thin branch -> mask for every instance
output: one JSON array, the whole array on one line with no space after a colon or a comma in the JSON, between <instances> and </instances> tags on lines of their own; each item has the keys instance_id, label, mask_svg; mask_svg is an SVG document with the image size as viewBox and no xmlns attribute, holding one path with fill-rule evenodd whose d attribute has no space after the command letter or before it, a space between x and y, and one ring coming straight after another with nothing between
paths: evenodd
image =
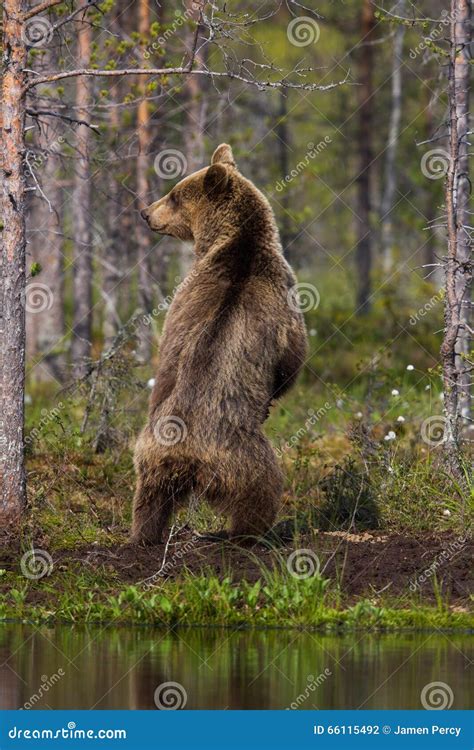
<instances>
[{"instance_id":1,"label":"thin branch","mask_svg":"<svg viewBox=\"0 0 474 750\"><path fill-rule=\"evenodd\" d=\"M325 85L321 85L309 83L293 83L286 80L275 82L250 79L232 71L224 72L218 72L202 69L190 70L186 67L178 67L176 68L146 68L111 70L80 69L62 72L54 75L37 78L27 84L23 90L22 94L38 85L55 82L67 78L82 76L105 77L123 77L129 75L164 76L175 75L200 75L212 78L225 78L237 80L256 87L261 90L270 89L297 89L311 91L326 91L347 83L348 75L341 81Z\"/></svg>"},{"instance_id":2,"label":"thin branch","mask_svg":"<svg viewBox=\"0 0 474 750\"><path fill-rule=\"evenodd\" d=\"M23 15L23 22L28 20L33 17L55 6L60 4L64 0L45 0L45 1L34 7L28 11Z\"/></svg>"},{"instance_id":3,"label":"thin branch","mask_svg":"<svg viewBox=\"0 0 474 750\"><path fill-rule=\"evenodd\" d=\"M44 116L49 116L59 118L76 125L84 125L88 127L98 134L100 135L100 131L98 126L91 124L84 120L70 117L61 113L49 111L50 110L35 110L27 109L26 112L29 115L33 117Z\"/></svg>"}]
</instances>

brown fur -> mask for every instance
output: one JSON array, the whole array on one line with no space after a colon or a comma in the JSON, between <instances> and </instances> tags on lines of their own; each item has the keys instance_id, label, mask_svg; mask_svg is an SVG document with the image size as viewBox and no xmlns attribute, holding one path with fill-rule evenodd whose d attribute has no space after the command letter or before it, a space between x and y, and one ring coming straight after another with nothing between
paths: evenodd
<instances>
[{"instance_id":1,"label":"brown fur","mask_svg":"<svg viewBox=\"0 0 474 750\"><path fill-rule=\"evenodd\" d=\"M307 350L303 317L288 304L288 292L296 280L283 256L271 206L257 188L237 171L230 147L224 144L217 148L210 166L182 180L169 194L141 212L153 230L195 243L195 263L188 277L179 287L168 312L161 341L159 365L149 407L149 421L139 437L134 454L138 479L133 511L133 540L157 543L170 517L193 493L232 518L230 536L261 535L273 526L282 492L282 475L272 448L261 428L273 399L283 394L293 384Z\"/></svg>"}]
</instances>

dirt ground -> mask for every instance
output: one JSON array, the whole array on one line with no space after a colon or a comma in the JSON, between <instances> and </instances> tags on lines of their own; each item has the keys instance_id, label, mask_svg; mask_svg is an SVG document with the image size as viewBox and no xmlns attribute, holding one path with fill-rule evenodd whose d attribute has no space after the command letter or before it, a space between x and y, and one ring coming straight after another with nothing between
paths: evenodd
<instances>
[{"instance_id":1,"label":"dirt ground","mask_svg":"<svg viewBox=\"0 0 474 750\"><path fill-rule=\"evenodd\" d=\"M309 565L319 569L323 576L338 582L346 599L351 603L363 596L387 599L406 596L412 599L417 596L426 603L434 603L436 584L442 593L443 599L455 607L468 604L474 581L474 541L461 538L446 532L415 537L369 532L354 534L343 532L315 532L299 539L298 543L272 549L260 543L250 549L239 547L228 542L210 542L197 539L191 529L183 528L168 543L146 548L129 545L102 546L96 543L71 550L58 551L53 554L54 570L72 569L75 565L113 570L123 584L138 584L155 575L157 579L176 578L181 575L184 568L193 573L214 574L219 577L230 575L235 581L246 579L251 582L262 576L262 567L286 566L291 553L296 549L302 550L301 572L305 571L303 558L309 558ZM19 568L19 552L10 545L8 550L4 547L0 555L0 566L13 571Z\"/></svg>"}]
</instances>

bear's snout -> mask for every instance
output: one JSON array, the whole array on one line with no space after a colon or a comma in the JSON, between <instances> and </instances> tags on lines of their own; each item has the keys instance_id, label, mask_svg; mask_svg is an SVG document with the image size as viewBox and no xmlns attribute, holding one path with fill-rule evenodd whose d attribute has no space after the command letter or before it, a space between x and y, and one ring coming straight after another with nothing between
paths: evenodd
<instances>
[{"instance_id":1,"label":"bear's snout","mask_svg":"<svg viewBox=\"0 0 474 750\"><path fill-rule=\"evenodd\" d=\"M140 213L141 217L146 221L148 221L148 214L147 209L144 209L140 211Z\"/></svg>"}]
</instances>

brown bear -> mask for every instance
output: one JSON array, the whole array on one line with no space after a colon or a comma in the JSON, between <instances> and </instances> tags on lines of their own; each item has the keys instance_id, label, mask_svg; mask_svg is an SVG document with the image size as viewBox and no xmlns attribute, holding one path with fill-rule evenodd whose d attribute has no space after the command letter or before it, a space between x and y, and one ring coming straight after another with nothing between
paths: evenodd
<instances>
[{"instance_id":1,"label":"brown bear","mask_svg":"<svg viewBox=\"0 0 474 750\"><path fill-rule=\"evenodd\" d=\"M270 443L261 430L271 404L293 384L305 357L307 343L303 319L295 300L295 277L283 254L273 212L265 196L237 170L231 148L224 143L215 150L211 165L183 179L165 196L141 212L153 231L194 242L195 261L192 269L177 290L167 314L161 340L158 368L150 401L148 422L138 439L135 451L137 483L133 509L132 541L157 544L171 515L190 498L207 500L218 511L231 517L230 538L260 536L271 528L277 513L282 492L282 474Z\"/></svg>"}]
</instances>

